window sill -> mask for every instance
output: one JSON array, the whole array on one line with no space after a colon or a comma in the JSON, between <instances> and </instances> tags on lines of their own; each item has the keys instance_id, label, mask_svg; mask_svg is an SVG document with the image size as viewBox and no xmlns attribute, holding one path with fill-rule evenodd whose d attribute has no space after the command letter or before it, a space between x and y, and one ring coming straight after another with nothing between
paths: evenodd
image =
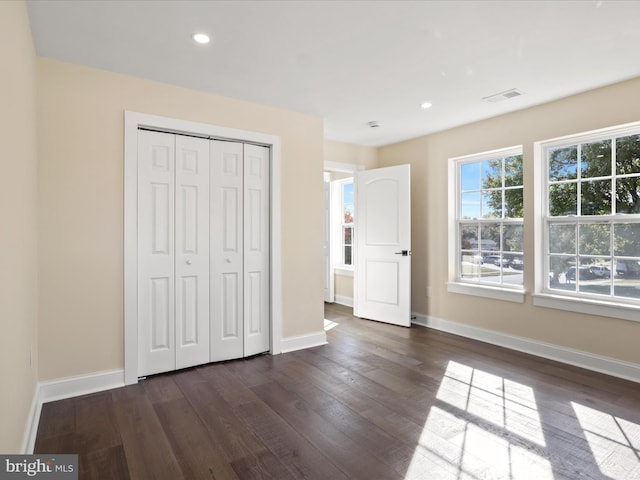
<instances>
[{"instance_id":1,"label":"window sill","mask_svg":"<svg viewBox=\"0 0 640 480\"><path fill-rule=\"evenodd\" d=\"M624 305L603 301L581 298L576 298L544 292L533 295L533 304L540 307L551 308L586 314L595 315L634 321L640 321L640 306Z\"/></svg>"},{"instance_id":2,"label":"window sill","mask_svg":"<svg viewBox=\"0 0 640 480\"><path fill-rule=\"evenodd\" d=\"M335 267L334 270L334 274L344 276L353 277L354 273L353 268L341 267Z\"/></svg>"},{"instance_id":3,"label":"window sill","mask_svg":"<svg viewBox=\"0 0 640 480\"><path fill-rule=\"evenodd\" d=\"M447 284L448 292L453 293L477 296L487 298L518 303L524 303L525 299L525 295L524 291L481 285L457 282L451 282Z\"/></svg>"}]
</instances>

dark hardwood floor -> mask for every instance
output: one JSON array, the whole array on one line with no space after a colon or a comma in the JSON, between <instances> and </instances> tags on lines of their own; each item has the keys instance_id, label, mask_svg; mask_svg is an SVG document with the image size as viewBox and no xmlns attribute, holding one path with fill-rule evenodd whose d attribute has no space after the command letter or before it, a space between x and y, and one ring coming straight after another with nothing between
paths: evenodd
<instances>
[{"instance_id":1,"label":"dark hardwood floor","mask_svg":"<svg viewBox=\"0 0 640 480\"><path fill-rule=\"evenodd\" d=\"M408 329L357 319L344 306L326 305L329 345L273 357L268 355L209 365L149 378L135 385L43 405L35 453L79 453L81 479L277 479L533 479L599 479L640 480L640 385L520 353L420 327Z\"/></svg>"}]
</instances>

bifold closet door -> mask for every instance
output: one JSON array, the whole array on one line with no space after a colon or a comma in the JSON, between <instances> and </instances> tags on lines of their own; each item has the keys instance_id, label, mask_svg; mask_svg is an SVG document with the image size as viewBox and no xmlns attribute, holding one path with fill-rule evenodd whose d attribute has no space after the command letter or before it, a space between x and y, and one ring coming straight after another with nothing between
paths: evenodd
<instances>
[{"instance_id":1,"label":"bifold closet door","mask_svg":"<svg viewBox=\"0 0 640 480\"><path fill-rule=\"evenodd\" d=\"M248 356L269 350L270 305L269 240L269 148L227 141L211 141L211 294L211 361L218 361Z\"/></svg>"},{"instance_id":2,"label":"bifold closet door","mask_svg":"<svg viewBox=\"0 0 640 480\"><path fill-rule=\"evenodd\" d=\"M209 140L155 132L139 131L138 146L138 298L139 376L157 373L209 362Z\"/></svg>"}]
</instances>

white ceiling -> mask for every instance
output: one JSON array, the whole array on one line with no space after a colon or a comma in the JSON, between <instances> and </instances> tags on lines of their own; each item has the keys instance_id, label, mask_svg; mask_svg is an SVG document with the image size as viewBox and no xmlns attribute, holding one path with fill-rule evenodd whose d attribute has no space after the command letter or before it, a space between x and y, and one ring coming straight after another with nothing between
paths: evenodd
<instances>
[{"instance_id":1,"label":"white ceiling","mask_svg":"<svg viewBox=\"0 0 640 480\"><path fill-rule=\"evenodd\" d=\"M640 1L304 1L113 1L79 1L29 0L29 11L37 55L324 117L326 138L364 145L380 146L524 108L640 75ZM513 88L521 90L525 95L498 103L487 103L481 98ZM195 45L189 36L198 30L208 33L214 41L206 46ZM430 110L419 109L424 100L434 103ZM368 121L380 121L380 128L367 127Z\"/></svg>"}]
</instances>

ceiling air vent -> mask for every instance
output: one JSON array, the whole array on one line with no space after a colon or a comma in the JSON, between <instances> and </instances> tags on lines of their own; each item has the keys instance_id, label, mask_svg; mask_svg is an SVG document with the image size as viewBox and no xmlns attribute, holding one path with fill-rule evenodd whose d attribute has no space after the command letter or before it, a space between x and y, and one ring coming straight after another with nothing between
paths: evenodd
<instances>
[{"instance_id":1,"label":"ceiling air vent","mask_svg":"<svg viewBox=\"0 0 640 480\"><path fill-rule=\"evenodd\" d=\"M523 92L515 88L505 91L482 98L482 100L491 103L495 103L523 95Z\"/></svg>"}]
</instances>

